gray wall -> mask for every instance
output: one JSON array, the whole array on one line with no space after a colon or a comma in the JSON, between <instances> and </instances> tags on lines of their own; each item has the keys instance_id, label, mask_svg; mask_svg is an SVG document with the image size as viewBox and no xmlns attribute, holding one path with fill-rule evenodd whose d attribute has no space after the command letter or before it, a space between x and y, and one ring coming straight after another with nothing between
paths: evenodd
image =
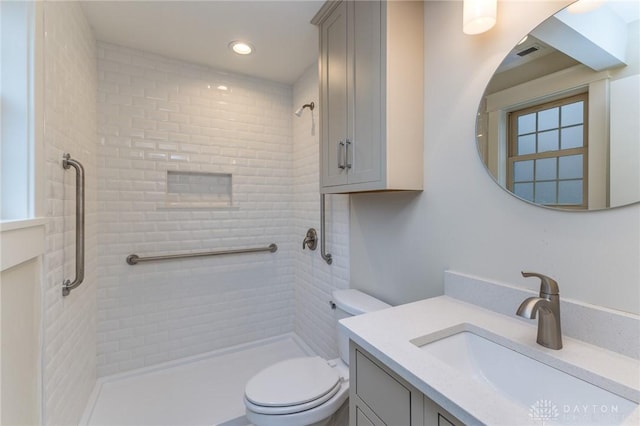
<instances>
[{"instance_id":1,"label":"gray wall","mask_svg":"<svg viewBox=\"0 0 640 426\"><path fill-rule=\"evenodd\" d=\"M351 287L363 289L391 303L400 303L443 294L443 270L450 269L533 289L539 285L535 280L527 281L520 276L520 270L532 270L555 277L559 281L562 297L636 313L640 312L640 204L603 212L569 213L532 206L516 199L494 184L478 158L474 136L475 114L484 89L501 60L519 40L539 23L569 2L499 2L497 26L483 35L469 36L462 34L462 2L425 2L425 191L414 194L399 193L354 195L351 200Z\"/></svg>"}]
</instances>

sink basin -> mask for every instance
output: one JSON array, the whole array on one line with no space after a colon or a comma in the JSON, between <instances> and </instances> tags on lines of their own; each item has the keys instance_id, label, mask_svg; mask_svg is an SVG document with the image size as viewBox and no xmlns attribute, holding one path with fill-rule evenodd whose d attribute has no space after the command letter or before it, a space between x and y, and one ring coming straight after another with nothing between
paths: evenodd
<instances>
[{"instance_id":1,"label":"sink basin","mask_svg":"<svg viewBox=\"0 0 640 426\"><path fill-rule=\"evenodd\" d=\"M452 334L429 342L424 338L413 339L412 343L431 356L452 368L470 380L470 393L474 386L480 386L527 409L531 418L545 423L583 425L601 425L624 424L627 417L637 408L638 404L520 353L470 331L456 331Z\"/></svg>"}]
</instances>

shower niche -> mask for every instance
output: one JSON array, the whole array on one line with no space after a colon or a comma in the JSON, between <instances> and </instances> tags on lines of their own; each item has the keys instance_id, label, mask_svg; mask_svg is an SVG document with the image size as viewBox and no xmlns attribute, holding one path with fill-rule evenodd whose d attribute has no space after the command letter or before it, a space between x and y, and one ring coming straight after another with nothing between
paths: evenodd
<instances>
[{"instance_id":1,"label":"shower niche","mask_svg":"<svg viewBox=\"0 0 640 426\"><path fill-rule=\"evenodd\" d=\"M219 173L197 172L174 171L168 170L166 177L166 196L165 203L160 207L167 208L233 208L233 177L231 173Z\"/></svg>"}]
</instances>

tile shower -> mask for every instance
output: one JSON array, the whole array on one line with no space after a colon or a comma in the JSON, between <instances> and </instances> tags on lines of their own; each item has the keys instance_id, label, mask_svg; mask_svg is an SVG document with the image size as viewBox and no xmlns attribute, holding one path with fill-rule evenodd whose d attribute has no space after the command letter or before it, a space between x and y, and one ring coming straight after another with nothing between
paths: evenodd
<instances>
[{"instance_id":1,"label":"tile shower","mask_svg":"<svg viewBox=\"0 0 640 426\"><path fill-rule=\"evenodd\" d=\"M98 206L100 222L98 256L98 375L110 374L293 331L294 326L295 254L301 248L292 225L295 216L293 119L291 86L221 72L135 50L98 43ZM150 254L243 247L266 246L274 241L280 247L276 255L262 253L131 266L122 261L129 253ZM317 199L317 182L305 191ZM309 143L316 155L317 144ZM312 133L309 128L299 133Z\"/></svg>"},{"instance_id":2,"label":"tile shower","mask_svg":"<svg viewBox=\"0 0 640 426\"><path fill-rule=\"evenodd\" d=\"M111 45L98 44L98 56L99 222L98 275L105 278L98 282L98 375L111 374L291 331L293 322L293 251L296 247L290 225L293 200L292 182L291 87L216 72L209 69ZM220 207L213 199L211 208L192 201L176 201L167 189L168 175L188 176L187 172L199 172L201 177L231 176L231 203ZM130 253L145 255L268 245L273 242L279 245L277 256L263 253L129 266L122 260ZM184 195L196 190L196 183L184 184Z\"/></svg>"},{"instance_id":3,"label":"tile shower","mask_svg":"<svg viewBox=\"0 0 640 426\"><path fill-rule=\"evenodd\" d=\"M48 275L45 303L45 360L44 364L45 420L52 424L72 424L78 421L96 378L294 331L320 356L336 357L331 312L327 305L332 289L348 287L348 198L334 195L328 199L328 248L335 258L333 266L326 265L317 252L301 251L301 241L309 227L319 228L318 161L318 117L292 115L298 105L318 98L317 67L312 65L293 86L223 72L95 40L78 3L45 4L48 62L45 72L48 87L67 91L65 97L51 96L46 100L51 112L46 118L47 158L50 178L48 244L58 248L45 256ZM64 272L73 271L73 258L59 253L73 252L71 181L58 164L64 150L79 158L87 166L87 281L69 298L61 299L58 285ZM125 264L125 256L262 246L278 243L278 252L132 265ZM81 363L66 367L69 357L80 355ZM71 317L84 325L78 330L68 324ZM52 99L66 99L62 105Z\"/></svg>"}]
</instances>

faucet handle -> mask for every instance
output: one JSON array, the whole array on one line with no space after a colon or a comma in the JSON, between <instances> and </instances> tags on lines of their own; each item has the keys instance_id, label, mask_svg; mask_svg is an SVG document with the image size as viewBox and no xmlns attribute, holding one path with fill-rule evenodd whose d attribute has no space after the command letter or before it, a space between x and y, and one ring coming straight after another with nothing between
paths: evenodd
<instances>
[{"instance_id":1,"label":"faucet handle","mask_svg":"<svg viewBox=\"0 0 640 426\"><path fill-rule=\"evenodd\" d=\"M310 250L315 250L317 246L318 237L317 236L316 230L313 228L309 228L305 237L302 243L302 247L303 251L308 246Z\"/></svg>"},{"instance_id":2,"label":"faucet handle","mask_svg":"<svg viewBox=\"0 0 640 426\"><path fill-rule=\"evenodd\" d=\"M540 295L544 294L547 295L559 295L559 287L557 281L545 275L533 272L526 272L522 271L522 277L537 277L541 280L540 291Z\"/></svg>"}]
</instances>

